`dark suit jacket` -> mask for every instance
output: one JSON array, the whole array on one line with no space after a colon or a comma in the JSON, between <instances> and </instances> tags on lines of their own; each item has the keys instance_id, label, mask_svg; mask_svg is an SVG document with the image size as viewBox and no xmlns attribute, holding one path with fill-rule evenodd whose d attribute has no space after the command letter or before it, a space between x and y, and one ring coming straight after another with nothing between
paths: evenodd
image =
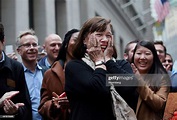
<instances>
[{"instance_id":1,"label":"dark suit jacket","mask_svg":"<svg viewBox=\"0 0 177 120\"><path fill-rule=\"evenodd\" d=\"M0 63L0 97L2 97L6 92L13 91L19 91L20 93L15 96L11 99L14 103L24 103L25 105L24 107L20 107L20 108L17 115L15 115L15 119L18 120L31 120L32 118L32 110L31 105L30 98L28 90L25 79L23 67L19 62L9 58L5 55L5 61L2 63ZM4 108L0 108L0 115L6 115L3 109Z\"/></svg>"}]
</instances>

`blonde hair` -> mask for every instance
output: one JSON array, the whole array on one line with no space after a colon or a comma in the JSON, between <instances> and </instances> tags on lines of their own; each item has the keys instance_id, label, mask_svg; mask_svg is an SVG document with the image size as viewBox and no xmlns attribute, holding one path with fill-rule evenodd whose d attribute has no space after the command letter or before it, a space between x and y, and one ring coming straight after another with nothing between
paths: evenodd
<instances>
[{"instance_id":1,"label":"blonde hair","mask_svg":"<svg viewBox=\"0 0 177 120\"><path fill-rule=\"evenodd\" d=\"M31 35L35 37L36 41L38 41L38 37L35 35L35 31L32 29L27 29L29 30L21 31L20 31L18 36L17 39L16 44L17 48L21 45L20 42L20 41L22 37L27 35Z\"/></svg>"}]
</instances>

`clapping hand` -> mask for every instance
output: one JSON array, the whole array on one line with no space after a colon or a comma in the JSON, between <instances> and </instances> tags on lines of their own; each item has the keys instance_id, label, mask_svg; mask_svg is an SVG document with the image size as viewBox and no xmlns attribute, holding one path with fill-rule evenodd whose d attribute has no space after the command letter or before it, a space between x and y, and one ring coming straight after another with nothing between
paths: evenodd
<instances>
[{"instance_id":1,"label":"clapping hand","mask_svg":"<svg viewBox=\"0 0 177 120\"><path fill-rule=\"evenodd\" d=\"M11 92L7 92L1 97L0 102L0 106L3 107L4 110L6 114L13 114L17 113L20 106L24 106L24 104L22 103L17 103L15 104L10 100L11 98L19 93L19 91L9 91Z\"/></svg>"},{"instance_id":2,"label":"clapping hand","mask_svg":"<svg viewBox=\"0 0 177 120\"><path fill-rule=\"evenodd\" d=\"M138 69L137 68L134 64L135 63L131 63L131 65L133 72L134 73L136 78L139 80L143 79L142 78L140 74Z\"/></svg>"},{"instance_id":3,"label":"clapping hand","mask_svg":"<svg viewBox=\"0 0 177 120\"><path fill-rule=\"evenodd\" d=\"M66 96L65 95L63 96L59 96L54 92L51 94L53 95L52 99L52 103L55 108L58 109L58 108L65 109L69 108L69 102Z\"/></svg>"},{"instance_id":4,"label":"clapping hand","mask_svg":"<svg viewBox=\"0 0 177 120\"><path fill-rule=\"evenodd\" d=\"M16 114L18 111L19 107L25 106L24 105L24 103L18 103L14 104L10 99L8 100L9 99L5 99L4 103L4 107L3 108L6 114Z\"/></svg>"}]
</instances>

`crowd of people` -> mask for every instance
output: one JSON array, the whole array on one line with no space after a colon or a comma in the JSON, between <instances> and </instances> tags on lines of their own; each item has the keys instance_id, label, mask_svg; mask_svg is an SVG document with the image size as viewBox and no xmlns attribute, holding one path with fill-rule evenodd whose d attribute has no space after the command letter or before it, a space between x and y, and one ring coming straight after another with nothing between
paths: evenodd
<instances>
[{"instance_id":1,"label":"crowd of people","mask_svg":"<svg viewBox=\"0 0 177 120\"><path fill-rule=\"evenodd\" d=\"M17 120L116 120L115 111L113 107L113 99L110 92L110 86L107 82L107 75L132 75L133 79L127 80L120 85L114 85L115 89L119 95L133 110L137 120L162 120L168 96L170 92L177 92L177 71L173 70L173 61L172 56L168 53L166 48L162 41L152 41L135 39L131 41L125 46L124 59L117 59L117 52L114 39L113 30L113 25L111 24L111 20L99 16L88 19L81 28L77 29L74 28L66 32L63 40L58 34L51 34L46 37L44 41L43 50L44 56L39 58L39 53L38 38L34 30L30 29L25 31L21 31L16 42L16 50L22 60L20 63L14 55L7 55L4 51L5 41L4 28L2 23L0 23L0 106L0 117L12 117Z\"/></svg>"}]
</instances>

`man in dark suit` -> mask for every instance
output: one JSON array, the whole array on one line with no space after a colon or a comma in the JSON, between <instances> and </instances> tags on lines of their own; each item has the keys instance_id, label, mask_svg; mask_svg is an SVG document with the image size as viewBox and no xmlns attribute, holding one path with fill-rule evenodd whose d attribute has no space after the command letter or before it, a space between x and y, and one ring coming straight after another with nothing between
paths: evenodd
<instances>
[{"instance_id":1,"label":"man in dark suit","mask_svg":"<svg viewBox=\"0 0 177 120\"><path fill-rule=\"evenodd\" d=\"M0 22L0 117L3 118L13 118L16 120L30 120L32 119L31 106L29 94L26 83L24 73L23 66L19 62L8 57L7 56L3 50L5 41L4 36L4 28L2 24Z\"/></svg>"}]
</instances>

